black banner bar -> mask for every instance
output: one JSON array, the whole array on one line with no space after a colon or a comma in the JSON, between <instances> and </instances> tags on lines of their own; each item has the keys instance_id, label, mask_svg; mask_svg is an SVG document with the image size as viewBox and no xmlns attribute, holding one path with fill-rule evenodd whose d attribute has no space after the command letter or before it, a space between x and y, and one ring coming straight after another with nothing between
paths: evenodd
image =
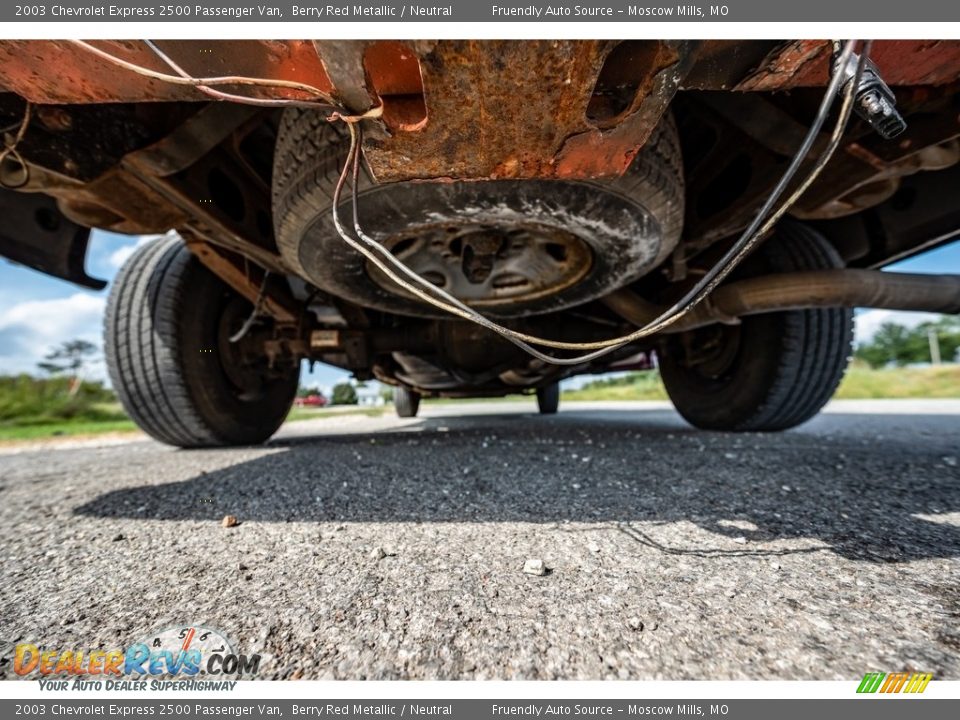
<instances>
[{"instance_id":1,"label":"black banner bar","mask_svg":"<svg viewBox=\"0 0 960 720\"><path fill-rule=\"evenodd\" d=\"M806 720L819 717L868 718L872 720L932 720L958 716L960 701L928 699L917 697L871 695L837 700L740 699L733 700L669 699L615 700L402 700L253 700L172 698L164 700L61 699L9 700L0 701L0 717L40 720L68 717L99 718L129 718L168 717L183 720L206 718L284 718L288 720L437 720L604 720L634 718L713 718L725 720Z\"/></svg>"},{"instance_id":2,"label":"black banner bar","mask_svg":"<svg viewBox=\"0 0 960 720\"><path fill-rule=\"evenodd\" d=\"M908 3L892 0L853 1L809 0L802 2L772 2L768 0L727 0L715 3L686 4L671 2L625 2L621 0L589 0L551 3L502 0L491 2L472 0L441 0L437 2L412 3L393 0L361 0L334 2L267 0L263 2L155 2L136 0L114 0L110 3L91 0L36 0L0 6L0 22L66 22L89 23L144 21L155 22L301 22L322 23L355 22L613 22L617 23L690 22L960 22L960 3L937 0L913 0Z\"/></svg>"}]
</instances>

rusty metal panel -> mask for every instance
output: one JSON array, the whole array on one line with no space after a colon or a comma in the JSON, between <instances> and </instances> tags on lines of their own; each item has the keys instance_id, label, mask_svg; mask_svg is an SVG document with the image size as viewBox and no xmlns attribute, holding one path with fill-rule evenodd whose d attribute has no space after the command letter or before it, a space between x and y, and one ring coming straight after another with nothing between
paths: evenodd
<instances>
[{"instance_id":1,"label":"rusty metal panel","mask_svg":"<svg viewBox=\"0 0 960 720\"><path fill-rule=\"evenodd\" d=\"M423 129L368 143L368 159L377 178L385 181L410 176L412 159L416 159L415 176L421 178L459 178L463 177L512 178L555 175L555 157L569 136L588 130L586 122L587 104L606 52L612 44L603 42L568 42L452 41L438 43L420 57L428 119Z\"/></svg>"},{"instance_id":2,"label":"rusty metal panel","mask_svg":"<svg viewBox=\"0 0 960 720\"><path fill-rule=\"evenodd\" d=\"M892 86L919 85L938 85L952 82L960 78L960 40L891 40L874 42L869 56L877 65L885 81ZM769 91L800 87L822 86L827 83L831 43L825 40L798 40L787 43L772 53L752 75L738 85L735 89L745 91Z\"/></svg>"},{"instance_id":3,"label":"rusty metal panel","mask_svg":"<svg viewBox=\"0 0 960 720\"><path fill-rule=\"evenodd\" d=\"M610 41L445 41L413 44L419 52L427 118L416 130L368 140L367 158L378 180L466 178L588 177L621 174L648 137L676 88L668 69L680 59L673 45L649 40L657 50L649 77L638 83L642 90L614 126L601 128L588 119L588 108L604 59L618 44ZM649 103L655 89L659 96Z\"/></svg>"},{"instance_id":4,"label":"rusty metal panel","mask_svg":"<svg viewBox=\"0 0 960 720\"><path fill-rule=\"evenodd\" d=\"M178 85L142 76L112 64L76 46L64 41L0 40L0 86L17 93L35 103L66 104L121 102L209 100L206 96L189 86ZM197 76L240 75L298 81L310 84L325 92L331 91L331 84L311 41L191 40L165 40L157 43L188 72ZM140 40L97 40L96 46L121 58L153 70L170 73L170 69ZM236 92L263 97L303 97L302 93L287 89L256 88L244 86Z\"/></svg>"},{"instance_id":5,"label":"rusty metal panel","mask_svg":"<svg viewBox=\"0 0 960 720\"><path fill-rule=\"evenodd\" d=\"M652 42L648 75L639 84L637 94L628 108L615 118L615 122L602 126L595 126L567 138L556 158L556 176L566 178L584 178L622 175L630 165L637 153L644 145L666 111L683 78L695 59L690 44L684 43Z\"/></svg>"},{"instance_id":6,"label":"rusty metal panel","mask_svg":"<svg viewBox=\"0 0 960 720\"><path fill-rule=\"evenodd\" d=\"M782 41L771 51L771 41L711 42L581 40L577 41L315 41L161 40L161 47L195 76L233 74L307 82L343 100L352 110L363 111L380 102L384 105L383 123L369 123L364 150L371 169L379 181L526 178L588 178L622 175L661 117L688 73L695 88L767 91L825 84L830 46L827 40ZM58 104L209 100L195 89L137 75L63 41L1 41L0 46L0 85L37 103ZM892 85L940 85L960 78L960 41L877 41L871 54ZM168 70L142 41L96 41L98 47L154 70ZM611 99L598 89L601 76L635 93L607 116L595 111ZM236 92L275 97L298 97L296 90L244 87ZM744 71L760 59L758 68L740 81Z\"/></svg>"},{"instance_id":7,"label":"rusty metal panel","mask_svg":"<svg viewBox=\"0 0 960 720\"><path fill-rule=\"evenodd\" d=\"M162 41L162 48L194 76L234 74L308 82L343 99L357 111L382 101L385 107L384 126L370 133L365 152L379 180L463 178L586 177L622 174L664 111L680 78L671 73L681 59L677 44L646 40L643 64L622 71L636 74L637 97L611 122L593 122L587 115L605 58L621 44L614 41L446 41L434 42L256 41ZM33 102L66 104L207 99L193 88L170 84L133 73L62 41L0 41L0 83ZM97 41L98 47L144 67L168 72L162 62L140 41ZM294 97L292 91L245 87L237 92Z\"/></svg>"}]
</instances>

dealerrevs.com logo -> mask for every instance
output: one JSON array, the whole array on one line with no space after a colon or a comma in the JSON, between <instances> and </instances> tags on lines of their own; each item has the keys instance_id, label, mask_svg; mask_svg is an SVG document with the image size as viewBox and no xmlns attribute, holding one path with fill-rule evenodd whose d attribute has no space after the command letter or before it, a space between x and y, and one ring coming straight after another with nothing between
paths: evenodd
<instances>
[{"instance_id":1,"label":"dealerrevs.com logo","mask_svg":"<svg viewBox=\"0 0 960 720\"><path fill-rule=\"evenodd\" d=\"M26 643L15 646L14 672L21 677L41 679L42 689L54 690L75 689L145 690L149 679L151 689L174 687L181 689L232 689L232 680L257 674L262 656L258 654L240 654L220 631L199 625L188 625L165 629L151 634L123 649L102 650L96 649L49 649ZM184 684L183 680L194 680L199 676L206 676L209 680ZM157 683L160 677L181 679Z\"/></svg>"}]
</instances>

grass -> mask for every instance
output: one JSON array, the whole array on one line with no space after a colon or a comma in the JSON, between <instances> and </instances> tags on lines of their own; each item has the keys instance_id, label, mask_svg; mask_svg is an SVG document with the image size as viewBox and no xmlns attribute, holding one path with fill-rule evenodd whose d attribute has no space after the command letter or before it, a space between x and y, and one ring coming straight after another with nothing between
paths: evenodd
<instances>
[{"instance_id":1,"label":"grass","mask_svg":"<svg viewBox=\"0 0 960 720\"><path fill-rule=\"evenodd\" d=\"M947 365L919 368L904 368L874 369L855 363L849 369L835 396L839 399L930 398L960 398L960 364Z\"/></svg>"},{"instance_id":2,"label":"grass","mask_svg":"<svg viewBox=\"0 0 960 720\"><path fill-rule=\"evenodd\" d=\"M285 422L295 422L305 420L311 420L321 418L330 418L354 415L364 415L368 417L378 417L382 415L386 412L387 406L369 408L359 407L347 409L320 408L300 407L296 407L292 408L286 418Z\"/></svg>"},{"instance_id":3,"label":"grass","mask_svg":"<svg viewBox=\"0 0 960 720\"><path fill-rule=\"evenodd\" d=\"M853 363L834 397L839 399L960 398L960 364L920 368L871 369L860 363ZM137 427L125 415L117 402L92 402L83 415L70 418L51 418L40 415L0 419L0 443L66 436L77 436L136 431ZM645 372L612 379L598 379L577 390L563 392L563 401L615 401L666 400L667 396L658 372ZM385 406L372 408L292 408L286 422L340 417L346 415L382 416L389 408ZM437 400L430 403L461 402Z\"/></svg>"},{"instance_id":4,"label":"grass","mask_svg":"<svg viewBox=\"0 0 960 720\"><path fill-rule=\"evenodd\" d=\"M960 398L960 364L918 368L872 369L861 363L855 362L848 370L844 379L835 395L834 399L909 399ZM634 373L618 380L599 380L588 384L579 390L563 392L563 401L609 401L666 400L668 397L657 372Z\"/></svg>"},{"instance_id":5,"label":"grass","mask_svg":"<svg viewBox=\"0 0 960 720\"><path fill-rule=\"evenodd\" d=\"M46 424L38 424L14 426L10 425L0 426L0 442L40 439L54 437L91 435L118 432L134 432L139 430L132 420L126 419L117 420L84 420L51 422Z\"/></svg>"},{"instance_id":6,"label":"grass","mask_svg":"<svg viewBox=\"0 0 960 720\"><path fill-rule=\"evenodd\" d=\"M103 403L101 408L103 415L98 419L89 419L79 418L67 420L55 420L39 422L29 421L17 424L9 423L0 423L0 443L5 442L42 439L55 437L82 436L121 432L134 432L139 430L135 423L123 413L118 403ZM291 409L285 422L296 422L306 420L333 418L349 415L381 416L386 411L386 407L372 408L357 408L332 410L320 408L295 408Z\"/></svg>"},{"instance_id":7,"label":"grass","mask_svg":"<svg viewBox=\"0 0 960 720\"><path fill-rule=\"evenodd\" d=\"M650 400L668 400L667 395L658 372L651 371L640 373L633 373L625 378L618 378L614 380L602 379L588 383L578 390L563 391L562 401L627 401Z\"/></svg>"},{"instance_id":8,"label":"grass","mask_svg":"<svg viewBox=\"0 0 960 720\"><path fill-rule=\"evenodd\" d=\"M69 417L55 417L42 413L33 413L0 419L0 442L36 439L63 436L73 436L119 432L132 432L139 429L126 415L117 401L103 402L88 402L79 413Z\"/></svg>"}]
</instances>

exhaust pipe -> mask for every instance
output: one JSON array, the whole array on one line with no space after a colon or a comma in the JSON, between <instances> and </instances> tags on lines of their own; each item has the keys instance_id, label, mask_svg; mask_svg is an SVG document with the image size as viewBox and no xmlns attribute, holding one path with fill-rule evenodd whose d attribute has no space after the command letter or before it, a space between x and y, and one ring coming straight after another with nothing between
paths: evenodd
<instances>
[{"instance_id":1,"label":"exhaust pipe","mask_svg":"<svg viewBox=\"0 0 960 720\"><path fill-rule=\"evenodd\" d=\"M874 270L839 269L770 275L738 281L722 286L663 331L667 333L681 332L719 322L730 323L741 317L764 313L798 309L837 307L856 307L935 312L950 314L960 314L960 275L937 275L883 272ZM601 299L609 308L633 325L642 326L659 316L664 309L645 300L627 288L623 288Z\"/></svg>"}]
</instances>

